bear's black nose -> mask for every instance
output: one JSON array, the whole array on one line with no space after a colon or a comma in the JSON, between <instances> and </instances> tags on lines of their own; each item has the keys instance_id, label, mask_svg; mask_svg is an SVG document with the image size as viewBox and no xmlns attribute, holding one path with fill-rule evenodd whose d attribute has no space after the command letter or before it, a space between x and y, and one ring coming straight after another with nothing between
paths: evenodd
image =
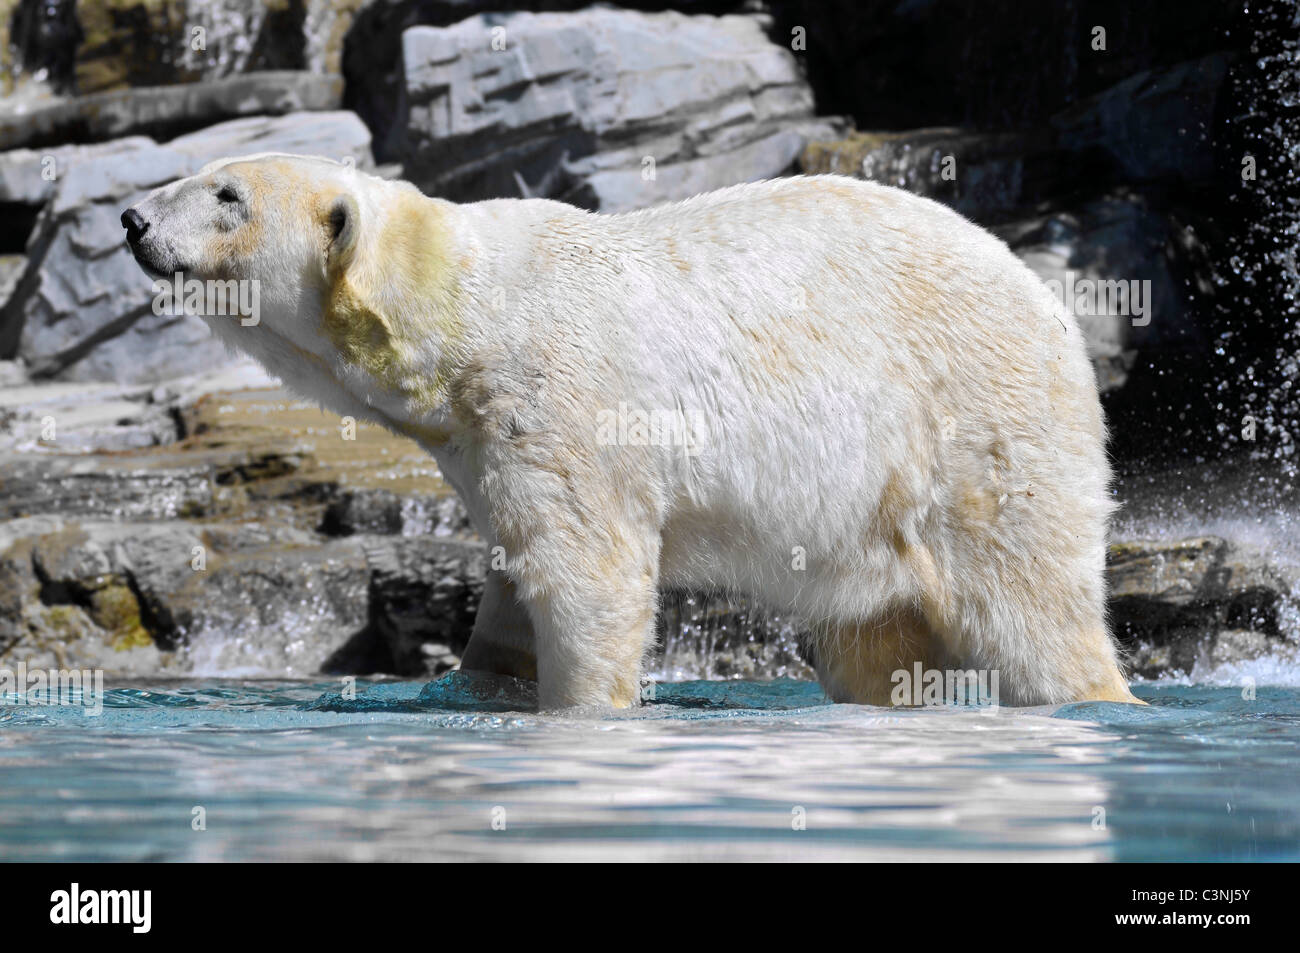
<instances>
[{"instance_id":1,"label":"bear's black nose","mask_svg":"<svg viewBox=\"0 0 1300 953\"><path fill-rule=\"evenodd\" d=\"M134 208L129 208L121 215L121 223L127 231L127 242L134 245L150 226Z\"/></svg>"}]
</instances>

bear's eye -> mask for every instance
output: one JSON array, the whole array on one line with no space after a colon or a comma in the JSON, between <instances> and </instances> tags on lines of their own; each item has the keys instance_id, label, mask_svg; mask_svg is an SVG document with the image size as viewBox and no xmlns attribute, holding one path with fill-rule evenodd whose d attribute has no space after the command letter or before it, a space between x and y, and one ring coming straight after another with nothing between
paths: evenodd
<instances>
[{"instance_id":1,"label":"bear's eye","mask_svg":"<svg viewBox=\"0 0 1300 953\"><path fill-rule=\"evenodd\" d=\"M227 185L222 187L217 194L218 200L223 203L234 203L239 201L239 195L232 187Z\"/></svg>"}]
</instances>

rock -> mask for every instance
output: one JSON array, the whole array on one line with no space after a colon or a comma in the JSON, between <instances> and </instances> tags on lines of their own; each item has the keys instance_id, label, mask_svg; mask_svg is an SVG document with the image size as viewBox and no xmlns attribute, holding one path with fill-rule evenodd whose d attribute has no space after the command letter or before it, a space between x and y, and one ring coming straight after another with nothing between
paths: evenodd
<instances>
[{"instance_id":1,"label":"rock","mask_svg":"<svg viewBox=\"0 0 1300 953\"><path fill-rule=\"evenodd\" d=\"M14 254L0 254L0 306L10 298L27 264L27 260L25 256ZM16 364L12 361L0 361L0 365L4 365L5 369L0 371L0 386L6 386L3 381L14 379ZM27 377L25 366L22 366L21 377L25 381Z\"/></svg>"},{"instance_id":2,"label":"rock","mask_svg":"<svg viewBox=\"0 0 1300 953\"><path fill-rule=\"evenodd\" d=\"M1220 101L1225 93L1230 55L1217 53L1163 69L1140 71L1107 90L1052 118L1061 147L1076 155L1095 153L1106 157L1117 180L1130 184L1165 180L1183 187L1212 186L1216 163L1210 137L1216 129Z\"/></svg>"},{"instance_id":3,"label":"rock","mask_svg":"<svg viewBox=\"0 0 1300 953\"><path fill-rule=\"evenodd\" d=\"M208 0L105 0L77 5L77 19L84 38L76 49L71 86L82 94L126 87L188 83L259 71L292 70L338 72L342 34L353 13L365 0L305 0L288 4L280 0L231 0L214 5Z\"/></svg>"},{"instance_id":4,"label":"rock","mask_svg":"<svg viewBox=\"0 0 1300 953\"><path fill-rule=\"evenodd\" d=\"M24 93L32 86L48 94L88 94L137 86L193 84L241 74L295 70L321 74L340 73L343 40L356 12L375 0L224 0L216 5L208 0L106 0L78 3L73 0L8 0L0 25L0 91Z\"/></svg>"},{"instance_id":5,"label":"rock","mask_svg":"<svg viewBox=\"0 0 1300 953\"><path fill-rule=\"evenodd\" d=\"M178 426L168 405L148 402L143 392L109 385L65 385L61 387L26 383L8 388L0 396L0 414L5 415L0 428L0 446L23 451L45 450L63 453L114 452L173 443L178 437Z\"/></svg>"},{"instance_id":6,"label":"rock","mask_svg":"<svg viewBox=\"0 0 1300 953\"><path fill-rule=\"evenodd\" d=\"M1155 210L1147 199L1123 190L1070 208L1047 211L993 228L1057 295L1077 319L1084 333L1103 394L1123 386L1138 351L1148 351L1154 355L1205 345L1206 332L1194 321L1197 312L1187 297L1187 288L1200 288L1211 294L1210 279L1201 266L1204 258L1193 234L1181 228L1176 220ZM1100 301L1095 291L1118 287L1117 282L1139 291L1141 298L1130 298L1127 306L1113 307Z\"/></svg>"},{"instance_id":7,"label":"rock","mask_svg":"<svg viewBox=\"0 0 1300 953\"><path fill-rule=\"evenodd\" d=\"M0 311L0 358L23 357L35 378L128 383L153 382L231 365L244 360L231 355L196 317L152 313L152 282L142 273L126 249L119 219L122 210L150 189L191 173L215 157L269 151L306 152L368 164L368 131L351 112L325 112L231 121L158 145L148 140L133 140L129 147L80 152L79 161L58 175L29 240L27 265L11 297ZM16 160L0 155L0 169L12 168ZM35 154L27 150L22 156L35 164Z\"/></svg>"},{"instance_id":8,"label":"rock","mask_svg":"<svg viewBox=\"0 0 1300 953\"><path fill-rule=\"evenodd\" d=\"M342 77L290 71L270 71L198 83L117 90L53 101L41 105L4 109L0 103L0 149L37 148L142 135L165 139L238 117L340 109L342 94Z\"/></svg>"},{"instance_id":9,"label":"rock","mask_svg":"<svg viewBox=\"0 0 1300 953\"><path fill-rule=\"evenodd\" d=\"M105 634L105 639L113 648L122 649L152 645L150 633L144 628L139 600L121 570L120 559L105 550L105 540L90 538L81 528L70 528L40 539L33 552L33 565L41 583L40 598L45 605L77 605L86 611L90 618Z\"/></svg>"},{"instance_id":10,"label":"rock","mask_svg":"<svg viewBox=\"0 0 1300 953\"><path fill-rule=\"evenodd\" d=\"M168 523L144 524L88 522L70 524L56 531L36 538L32 547L32 566L41 585L40 600L48 605L69 604L92 608L91 617L101 622L94 596L108 588L115 588L118 605L109 608L119 616L125 603L130 603L134 628L144 635L171 649L185 633L172 602L194 578L196 556L207 548L194 528Z\"/></svg>"},{"instance_id":11,"label":"rock","mask_svg":"<svg viewBox=\"0 0 1300 953\"><path fill-rule=\"evenodd\" d=\"M207 512L213 505L213 470L211 461L200 457L193 461L177 458L143 464L129 458L107 461L94 457L60 457L26 454L4 458L3 494L0 498L0 519L56 513L62 516L115 517L123 519L164 519Z\"/></svg>"},{"instance_id":12,"label":"rock","mask_svg":"<svg viewBox=\"0 0 1300 953\"><path fill-rule=\"evenodd\" d=\"M1050 136L1039 133L982 133L949 128L935 128L893 132L855 132L840 140L810 142L801 153L798 165L805 174L844 174L901 188L946 204L986 226L1006 217L1010 211L1034 205L1059 192L1063 157L1055 148Z\"/></svg>"},{"instance_id":13,"label":"rock","mask_svg":"<svg viewBox=\"0 0 1300 953\"><path fill-rule=\"evenodd\" d=\"M188 668L196 674L305 676L321 672L329 659L351 640L366 619L368 570L364 553L353 540L303 547L274 545L236 553L213 552L205 571L192 573L186 585L167 594L164 602L175 624Z\"/></svg>"},{"instance_id":14,"label":"rock","mask_svg":"<svg viewBox=\"0 0 1300 953\"><path fill-rule=\"evenodd\" d=\"M142 614L155 641L165 648L173 649L188 636L187 626L193 624L194 614L179 606L177 600L198 579L199 567L207 564L209 542L199 527L167 522L154 524L96 527L97 531L115 537L123 574L130 579L142 605Z\"/></svg>"},{"instance_id":15,"label":"rock","mask_svg":"<svg viewBox=\"0 0 1300 953\"><path fill-rule=\"evenodd\" d=\"M230 76L300 69L318 74L340 73L343 41L355 14L374 0L225 0L217 5L207 0L106 0L79 4L72 0L10 0L0 21L0 91L38 86L48 93L94 93L134 86L192 84Z\"/></svg>"},{"instance_id":16,"label":"rock","mask_svg":"<svg viewBox=\"0 0 1300 953\"><path fill-rule=\"evenodd\" d=\"M465 508L438 478L434 462L411 442L363 425L352 442L339 440L336 421L276 390L200 396L213 385L245 383L238 375L212 374L154 385L41 384L20 390L14 398L38 415L56 407L60 437L49 446L20 445L0 453L0 520L0 549L0 657L16 633L15 658L54 659L53 652L112 671L292 675L329 672L435 674L455 664L469 634L483 579L484 545L472 536ZM123 453L69 453L64 409L113 405L168 408L188 435L183 443ZM323 523L351 538L331 541L315 531ZM381 486L345 486L368 478Z\"/></svg>"},{"instance_id":17,"label":"rock","mask_svg":"<svg viewBox=\"0 0 1300 953\"><path fill-rule=\"evenodd\" d=\"M346 536L356 534L400 535L407 536L427 535L442 536L473 534L473 529L468 514L458 497L449 495L435 496L424 494L396 494L390 491L368 489L345 492L325 508L320 531L329 536Z\"/></svg>"},{"instance_id":18,"label":"rock","mask_svg":"<svg viewBox=\"0 0 1300 953\"><path fill-rule=\"evenodd\" d=\"M404 93L399 113L400 139L397 149L408 177L427 192L460 200L522 195L557 198L608 211L647 206L739 182L784 174L806 138L835 136L843 126L836 120L814 118L812 98L789 51L766 40L757 19L744 16L686 16L673 12L652 14L596 8L570 14L513 14L472 17L447 28L415 27L403 33ZM493 50L493 30L503 46Z\"/></svg>"},{"instance_id":19,"label":"rock","mask_svg":"<svg viewBox=\"0 0 1300 953\"><path fill-rule=\"evenodd\" d=\"M171 381L161 386L30 382L23 362L0 362L0 463L13 456L13 469L8 471L11 492L10 507L0 503L0 514L13 515L14 508L22 505L24 479L35 467L50 479L65 471L71 462L64 460L37 464L27 457L34 452L63 455L125 451L172 444L186 435L186 415L196 402L213 389L244 386L266 387L272 383L260 367L246 362ZM222 473L260 465L256 458L232 459ZM111 469L116 459L104 464ZM39 496L42 488L31 487Z\"/></svg>"},{"instance_id":20,"label":"rock","mask_svg":"<svg viewBox=\"0 0 1300 953\"><path fill-rule=\"evenodd\" d=\"M25 659L55 643L78 668L88 661L117 672L113 654L147 647L165 655L169 669L195 673L305 675L319 672L327 659L356 635L366 621L369 572L364 549L355 541L321 543L310 535L282 527L86 522L13 541L0 556L0 615L19 620L17 656ZM22 529L36 533L51 527L28 522Z\"/></svg>"},{"instance_id":21,"label":"rock","mask_svg":"<svg viewBox=\"0 0 1300 953\"><path fill-rule=\"evenodd\" d=\"M38 211L54 193L60 177L99 158L149 147L155 144L145 136L132 136L103 143L56 146L40 150L17 148L0 153L0 202L33 207Z\"/></svg>"},{"instance_id":22,"label":"rock","mask_svg":"<svg viewBox=\"0 0 1300 953\"><path fill-rule=\"evenodd\" d=\"M353 16L348 18L346 34L342 43L341 69L345 76L345 107L357 112L372 130L376 158L391 162L400 133L397 116L404 79L402 33L413 25L447 27L473 15L498 12L503 6L493 0L363 0ZM511 0L510 10L529 11L576 9L590 5L586 0Z\"/></svg>"},{"instance_id":23,"label":"rock","mask_svg":"<svg viewBox=\"0 0 1300 953\"><path fill-rule=\"evenodd\" d=\"M373 165L368 131L358 117L347 111L295 113L277 117L251 117L218 124L171 140L165 147L188 156L195 170L215 158L264 152L282 152L322 156L339 161L353 160L359 168L368 169Z\"/></svg>"},{"instance_id":24,"label":"rock","mask_svg":"<svg viewBox=\"0 0 1300 953\"><path fill-rule=\"evenodd\" d=\"M64 662L139 672L139 648L152 648L155 668L196 674L304 676L322 672L437 674L455 665L469 637L486 570L485 546L478 540L360 536L334 542L285 524L81 521L40 517L0 523L0 657L12 648L15 660L38 658L56 649Z\"/></svg>"},{"instance_id":25,"label":"rock","mask_svg":"<svg viewBox=\"0 0 1300 953\"><path fill-rule=\"evenodd\" d=\"M472 16L503 11L566 13L591 6L589 0L514 0L506 6L492 0L365 0L350 21L343 47L342 70L346 78L345 106L359 113L374 135L376 157L384 161L395 159L401 134L399 116L401 91L405 81L402 44L403 31L414 26L448 27ZM770 3L759 4L751 0L682 0L672 5L634 0L617 6L653 10L671 6L685 13L718 15L750 12L759 7L771 7ZM765 19L758 20L779 45L788 45L789 28L772 30Z\"/></svg>"},{"instance_id":26,"label":"rock","mask_svg":"<svg viewBox=\"0 0 1300 953\"><path fill-rule=\"evenodd\" d=\"M274 387L258 367L242 364L153 386L45 382L0 391L0 519L45 512L125 520L178 519L267 520L314 532L322 523L325 509L346 494L400 488L397 505L402 535L462 536L472 531L464 508L439 476L436 462L414 442L367 423L357 427L355 440L342 439L339 419ZM101 453L151 414L174 428L169 440L123 452ZM108 418L97 413L98 407L118 408Z\"/></svg>"},{"instance_id":27,"label":"rock","mask_svg":"<svg viewBox=\"0 0 1300 953\"><path fill-rule=\"evenodd\" d=\"M61 532L68 527L68 521L61 516L47 515L0 519L0 555L7 553L20 543L27 542L25 559L31 561L30 541L45 536Z\"/></svg>"},{"instance_id":28,"label":"rock","mask_svg":"<svg viewBox=\"0 0 1300 953\"><path fill-rule=\"evenodd\" d=\"M92 540L77 526L40 538L33 552L33 564L43 587L43 598L51 602L68 602L76 598L87 598L89 594L117 578L113 562L98 541Z\"/></svg>"},{"instance_id":29,"label":"rock","mask_svg":"<svg viewBox=\"0 0 1300 953\"><path fill-rule=\"evenodd\" d=\"M1081 173L1071 154L1042 133L983 134L944 129L925 129L899 133L856 133L838 141L809 143L801 153L800 166L805 173L840 173L892 185L945 203L997 233L1058 295L1080 322L1103 393L1123 387L1138 352L1206 349L1210 333L1200 325L1192 294L1213 295L1213 269L1195 231L1129 189L1084 199L1075 196L1076 182L1061 179L1066 169L1072 177ZM1142 294L1119 308L1096 297L1122 287Z\"/></svg>"},{"instance_id":30,"label":"rock","mask_svg":"<svg viewBox=\"0 0 1300 953\"><path fill-rule=\"evenodd\" d=\"M6 391L26 386L30 381L25 364L20 361L0 361L0 390Z\"/></svg>"},{"instance_id":31,"label":"rock","mask_svg":"<svg viewBox=\"0 0 1300 953\"><path fill-rule=\"evenodd\" d=\"M302 35L305 43L303 57L307 69L337 74L342 74L344 42L357 17L369 7L375 6L375 0L306 0ZM376 66L383 61L375 60Z\"/></svg>"},{"instance_id":32,"label":"rock","mask_svg":"<svg viewBox=\"0 0 1300 953\"><path fill-rule=\"evenodd\" d=\"M480 541L435 540L431 538L371 539L366 540L366 554L371 571L367 638L384 643L391 659L391 671L406 675L437 674L440 659L460 655L468 642L486 576L486 546Z\"/></svg>"},{"instance_id":33,"label":"rock","mask_svg":"<svg viewBox=\"0 0 1300 953\"><path fill-rule=\"evenodd\" d=\"M168 663L152 638L136 586L132 580L116 527L95 526L92 530L49 518L0 524L0 656L7 655L35 667L99 668L132 674L160 674Z\"/></svg>"},{"instance_id":34,"label":"rock","mask_svg":"<svg viewBox=\"0 0 1300 953\"><path fill-rule=\"evenodd\" d=\"M331 536L349 536L357 533L380 534L400 534L402 527L401 500L396 494L383 490L348 492L326 507L320 531Z\"/></svg>"},{"instance_id":35,"label":"rock","mask_svg":"<svg viewBox=\"0 0 1300 953\"><path fill-rule=\"evenodd\" d=\"M1254 650L1267 643L1277 650L1283 645L1281 618L1293 610L1300 592L1300 571L1273 563L1265 554L1245 544L1231 544L1221 538L1206 536L1170 542L1133 541L1112 545L1108 557L1111 629L1132 657L1134 673L1148 678L1191 672L1198 660L1216 653L1222 657Z\"/></svg>"},{"instance_id":36,"label":"rock","mask_svg":"<svg viewBox=\"0 0 1300 953\"><path fill-rule=\"evenodd\" d=\"M653 195L647 196L647 184L640 169L608 170L594 172L568 196L568 200L576 204L609 212L626 211L652 204L704 193L738 183L768 178L790 168L804 146L806 136L795 128L790 128L739 147L725 154L725 163L718 157L707 157L677 162L657 170Z\"/></svg>"}]
</instances>

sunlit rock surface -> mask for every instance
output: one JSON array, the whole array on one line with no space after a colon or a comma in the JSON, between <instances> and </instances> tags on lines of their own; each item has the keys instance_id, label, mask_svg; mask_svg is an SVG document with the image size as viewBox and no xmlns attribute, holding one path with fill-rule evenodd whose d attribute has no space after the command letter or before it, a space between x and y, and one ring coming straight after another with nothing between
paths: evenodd
<instances>
[{"instance_id":1,"label":"sunlit rock surface","mask_svg":"<svg viewBox=\"0 0 1300 953\"><path fill-rule=\"evenodd\" d=\"M90 142L139 134L166 139L241 116L276 115L305 111L324 111L340 109L343 85L341 77L293 71L270 71L196 83L116 90L67 99L56 99L15 108L0 99L0 149L45 147L70 142Z\"/></svg>"},{"instance_id":2,"label":"sunlit rock surface","mask_svg":"<svg viewBox=\"0 0 1300 953\"><path fill-rule=\"evenodd\" d=\"M832 119L814 119L812 94L790 51L768 40L758 19L742 16L713 17L595 8L574 13L477 16L446 28L414 27L403 34L404 83L398 151L408 177L428 192L461 200L508 196L552 197L608 212L644 207L741 182L776 176L788 172L808 138L825 138L843 127Z\"/></svg>"}]
</instances>

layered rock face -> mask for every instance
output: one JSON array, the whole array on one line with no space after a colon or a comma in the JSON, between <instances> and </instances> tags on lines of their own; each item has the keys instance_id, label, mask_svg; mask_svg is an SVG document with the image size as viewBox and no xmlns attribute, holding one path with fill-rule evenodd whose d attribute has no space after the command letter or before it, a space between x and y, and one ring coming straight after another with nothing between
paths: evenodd
<instances>
[{"instance_id":1,"label":"layered rock face","mask_svg":"<svg viewBox=\"0 0 1300 953\"><path fill-rule=\"evenodd\" d=\"M781 175L790 169L807 139L834 135L841 124L813 117L813 98L791 52L770 42L752 16L690 17L671 12L651 14L595 9L572 14L477 16L447 28L413 27L403 34L405 82L397 150L409 178L429 193L468 198L508 196L556 198L602 211L621 211L678 199L731 184Z\"/></svg>"},{"instance_id":2,"label":"layered rock face","mask_svg":"<svg viewBox=\"0 0 1300 953\"><path fill-rule=\"evenodd\" d=\"M0 30L5 56L2 77L6 93L34 79L59 93L92 94L132 87L201 83L238 74L272 70L299 70L315 73L339 73L344 39L356 14L369 0L74 0L10 0Z\"/></svg>"}]
</instances>

